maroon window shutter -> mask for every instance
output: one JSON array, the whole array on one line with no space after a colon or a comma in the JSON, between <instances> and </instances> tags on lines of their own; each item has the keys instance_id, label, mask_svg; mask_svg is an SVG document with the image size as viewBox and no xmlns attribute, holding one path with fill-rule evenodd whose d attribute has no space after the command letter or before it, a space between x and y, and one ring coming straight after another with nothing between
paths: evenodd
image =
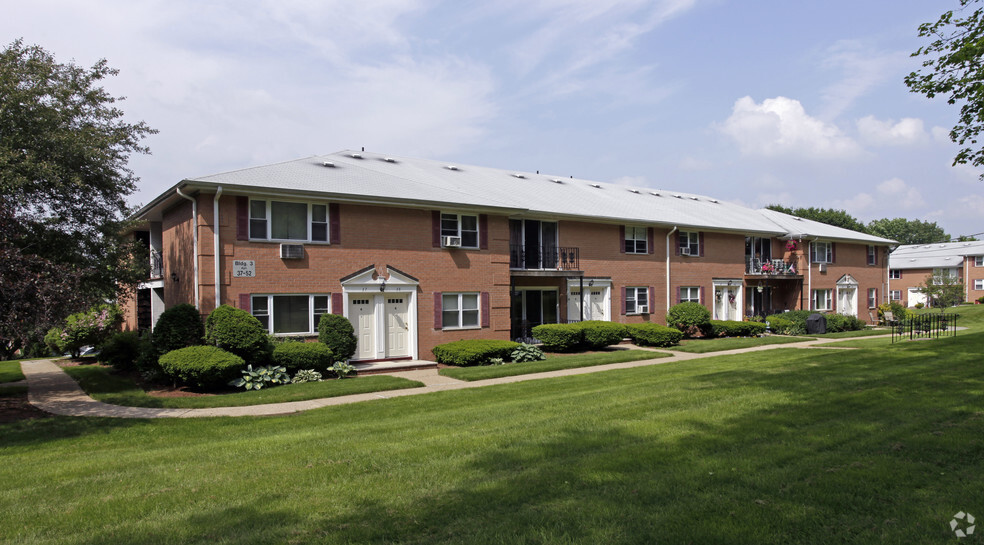
<instances>
[{"instance_id":1,"label":"maroon window shutter","mask_svg":"<svg viewBox=\"0 0 984 545\"><path fill-rule=\"evenodd\" d=\"M704 306L704 290L703 286L699 286L701 287L698 287L699 297L699 303Z\"/></svg>"},{"instance_id":2,"label":"maroon window shutter","mask_svg":"<svg viewBox=\"0 0 984 545\"><path fill-rule=\"evenodd\" d=\"M835 288L834 290L830 290L830 310L832 311L836 311L837 307L837 293Z\"/></svg>"},{"instance_id":3,"label":"maroon window shutter","mask_svg":"<svg viewBox=\"0 0 984 545\"><path fill-rule=\"evenodd\" d=\"M654 229L651 227L647 227L647 238L648 254L654 254Z\"/></svg>"},{"instance_id":4,"label":"maroon window shutter","mask_svg":"<svg viewBox=\"0 0 984 545\"><path fill-rule=\"evenodd\" d=\"M239 296L239 308L247 312L251 312L251 294L247 293L240 293Z\"/></svg>"},{"instance_id":5,"label":"maroon window shutter","mask_svg":"<svg viewBox=\"0 0 984 545\"><path fill-rule=\"evenodd\" d=\"M649 291L649 312L652 313L655 311L655 287L650 285L648 289Z\"/></svg>"},{"instance_id":6,"label":"maroon window shutter","mask_svg":"<svg viewBox=\"0 0 984 545\"><path fill-rule=\"evenodd\" d=\"M442 321L442 292L434 292L434 313L433 311L434 319L434 329L442 329L443 326Z\"/></svg>"},{"instance_id":7,"label":"maroon window shutter","mask_svg":"<svg viewBox=\"0 0 984 545\"><path fill-rule=\"evenodd\" d=\"M625 253L625 226L620 224L619 229L619 249L620 253Z\"/></svg>"},{"instance_id":8,"label":"maroon window shutter","mask_svg":"<svg viewBox=\"0 0 984 545\"><path fill-rule=\"evenodd\" d=\"M328 205L329 211L329 225L330 237L329 244L341 244L340 223L340 208L338 203L331 203Z\"/></svg>"},{"instance_id":9,"label":"maroon window shutter","mask_svg":"<svg viewBox=\"0 0 984 545\"><path fill-rule=\"evenodd\" d=\"M479 244L480 250L488 250L488 218L487 214L479 214Z\"/></svg>"},{"instance_id":10,"label":"maroon window shutter","mask_svg":"<svg viewBox=\"0 0 984 545\"><path fill-rule=\"evenodd\" d=\"M678 255L677 256L681 255L680 244L680 231L678 230L675 235L675 255Z\"/></svg>"},{"instance_id":11,"label":"maroon window shutter","mask_svg":"<svg viewBox=\"0 0 984 545\"><path fill-rule=\"evenodd\" d=\"M432 211L432 246L438 249L441 245L441 215L440 211Z\"/></svg>"},{"instance_id":12,"label":"maroon window shutter","mask_svg":"<svg viewBox=\"0 0 984 545\"><path fill-rule=\"evenodd\" d=\"M682 301L682 292L683 288L682 287L678 287L677 294L677 304L681 303Z\"/></svg>"},{"instance_id":13,"label":"maroon window shutter","mask_svg":"<svg viewBox=\"0 0 984 545\"><path fill-rule=\"evenodd\" d=\"M343 293L331 293L331 306L332 314L339 315L343 314Z\"/></svg>"},{"instance_id":14,"label":"maroon window shutter","mask_svg":"<svg viewBox=\"0 0 984 545\"><path fill-rule=\"evenodd\" d=\"M249 199L245 196L239 196L236 198L237 212L237 240L249 240Z\"/></svg>"},{"instance_id":15,"label":"maroon window shutter","mask_svg":"<svg viewBox=\"0 0 984 545\"><path fill-rule=\"evenodd\" d=\"M834 242L830 242L830 263L835 263L836 259L836 249L835 251L836 246Z\"/></svg>"},{"instance_id":16,"label":"maroon window shutter","mask_svg":"<svg viewBox=\"0 0 984 545\"><path fill-rule=\"evenodd\" d=\"M627 295L627 289L623 286L621 289L621 314L626 316L627 312L627 307L626 303Z\"/></svg>"},{"instance_id":17,"label":"maroon window shutter","mask_svg":"<svg viewBox=\"0 0 984 545\"><path fill-rule=\"evenodd\" d=\"M704 243L704 233L700 232L698 237L699 241L698 240L699 252L698 257L703 257L705 252Z\"/></svg>"},{"instance_id":18,"label":"maroon window shutter","mask_svg":"<svg viewBox=\"0 0 984 545\"><path fill-rule=\"evenodd\" d=\"M489 292L481 292L481 327L485 328L490 327L490 296Z\"/></svg>"}]
</instances>

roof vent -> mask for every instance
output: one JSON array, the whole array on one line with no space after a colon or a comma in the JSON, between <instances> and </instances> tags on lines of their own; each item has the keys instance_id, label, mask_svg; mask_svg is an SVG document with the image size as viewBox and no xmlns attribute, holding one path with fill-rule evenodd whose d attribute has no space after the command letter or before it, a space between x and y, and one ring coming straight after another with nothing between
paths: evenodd
<instances>
[{"instance_id":1,"label":"roof vent","mask_svg":"<svg viewBox=\"0 0 984 545\"><path fill-rule=\"evenodd\" d=\"M336 165L332 162L326 161L322 163L324 167L334 168L335 166Z\"/></svg>"},{"instance_id":2,"label":"roof vent","mask_svg":"<svg viewBox=\"0 0 984 545\"><path fill-rule=\"evenodd\" d=\"M352 158L358 159L362 159L363 157L361 154L357 153L351 153L350 156Z\"/></svg>"},{"instance_id":3,"label":"roof vent","mask_svg":"<svg viewBox=\"0 0 984 545\"><path fill-rule=\"evenodd\" d=\"M693 199L691 200L698 201L699 199L699 198L695 196L693 196L689 198Z\"/></svg>"},{"instance_id":4,"label":"roof vent","mask_svg":"<svg viewBox=\"0 0 984 545\"><path fill-rule=\"evenodd\" d=\"M551 179L550 181L557 184L562 184L564 183L563 180L558 178L553 178L555 179Z\"/></svg>"},{"instance_id":5,"label":"roof vent","mask_svg":"<svg viewBox=\"0 0 984 545\"><path fill-rule=\"evenodd\" d=\"M383 161L391 163L395 163L397 162L394 158L390 157L387 157L383 159L385 160Z\"/></svg>"},{"instance_id":6,"label":"roof vent","mask_svg":"<svg viewBox=\"0 0 984 545\"><path fill-rule=\"evenodd\" d=\"M457 166L453 165L446 165L445 168L452 171L458 171L459 169Z\"/></svg>"},{"instance_id":7,"label":"roof vent","mask_svg":"<svg viewBox=\"0 0 984 545\"><path fill-rule=\"evenodd\" d=\"M641 192L637 189L631 189L631 188L627 190L633 193L638 194Z\"/></svg>"},{"instance_id":8,"label":"roof vent","mask_svg":"<svg viewBox=\"0 0 984 545\"><path fill-rule=\"evenodd\" d=\"M519 179L525 179L526 177L525 175L517 173L513 173L512 176Z\"/></svg>"},{"instance_id":9,"label":"roof vent","mask_svg":"<svg viewBox=\"0 0 984 545\"><path fill-rule=\"evenodd\" d=\"M657 192L650 192L651 195L659 197L661 194Z\"/></svg>"},{"instance_id":10,"label":"roof vent","mask_svg":"<svg viewBox=\"0 0 984 545\"><path fill-rule=\"evenodd\" d=\"M674 197L680 199L682 199L682 195L678 194L675 194Z\"/></svg>"},{"instance_id":11,"label":"roof vent","mask_svg":"<svg viewBox=\"0 0 984 545\"><path fill-rule=\"evenodd\" d=\"M714 203L718 203L720 202L716 199L710 199L710 202Z\"/></svg>"},{"instance_id":12,"label":"roof vent","mask_svg":"<svg viewBox=\"0 0 984 545\"><path fill-rule=\"evenodd\" d=\"M598 184L597 184L591 183L593 184L588 184L592 187L596 188L600 188L602 187Z\"/></svg>"}]
</instances>

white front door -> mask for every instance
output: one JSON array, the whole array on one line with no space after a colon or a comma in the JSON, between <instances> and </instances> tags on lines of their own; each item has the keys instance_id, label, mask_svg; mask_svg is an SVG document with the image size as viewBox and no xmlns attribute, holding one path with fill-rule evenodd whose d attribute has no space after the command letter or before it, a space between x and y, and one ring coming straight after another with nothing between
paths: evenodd
<instances>
[{"instance_id":1,"label":"white front door","mask_svg":"<svg viewBox=\"0 0 984 545\"><path fill-rule=\"evenodd\" d=\"M926 304L927 300L926 294L919 291L919 288L908 288L908 299L907 303L908 307L914 307L916 304L921 303Z\"/></svg>"},{"instance_id":2,"label":"white front door","mask_svg":"<svg viewBox=\"0 0 984 545\"><path fill-rule=\"evenodd\" d=\"M356 295L351 298L349 311L350 319L357 335L357 344L356 359L373 359L376 355L375 306L372 296L362 295Z\"/></svg>"},{"instance_id":3,"label":"white front door","mask_svg":"<svg viewBox=\"0 0 984 545\"><path fill-rule=\"evenodd\" d=\"M588 308L590 312L590 320L607 320L604 302L605 302L604 291L596 288L590 291Z\"/></svg>"},{"instance_id":4,"label":"white front door","mask_svg":"<svg viewBox=\"0 0 984 545\"><path fill-rule=\"evenodd\" d=\"M385 324L387 331L386 357L401 357L409 355L408 338L409 327L408 322L408 298L403 295L387 295L385 305Z\"/></svg>"},{"instance_id":5,"label":"white front door","mask_svg":"<svg viewBox=\"0 0 984 545\"><path fill-rule=\"evenodd\" d=\"M584 310L583 315L583 320L610 321L607 310L608 304L607 292L609 288L606 286L590 286L585 285L583 293ZM568 306L568 320L574 322L582 320L581 310L582 298L582 293L579 287L569 287Z\"/></svg>"},{"instance_id":6,"label":"white front door","mask_svg":"<svg viewBox=\"0 0 984 545\"><path fill-rule=\"evenodd\" d=\"M838 288L838 304L837 309L840 314L857 317L857 288L853 287L849 287L845 288Z\"/></svg>"},{"instance_id":7,"label":"white front door","mask_svg":"<svg viewBox=\"0 0 984 545\"><path fill-rule=\"evenodd\" d=\"M738 295L740 288L732 286L715 286L714 302L714 319L721 320L737 320Z\"/></svg>"}]
</instances>

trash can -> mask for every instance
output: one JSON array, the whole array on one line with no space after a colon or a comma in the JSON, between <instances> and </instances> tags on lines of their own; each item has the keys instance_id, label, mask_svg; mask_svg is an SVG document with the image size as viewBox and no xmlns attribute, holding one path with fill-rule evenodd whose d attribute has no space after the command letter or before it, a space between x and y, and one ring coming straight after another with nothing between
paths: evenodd
<instances>
[{"instance_id":1,"label":"trash can","mask_svg":"<svg viewBox=\"0 0 984 545\"><path fill-rule=\"evenodd\" d=\"M806 321L806 329L808 334L821 334L826 333L826 319L822 314L814 313L809 316Z\"/></svg>"}]
</instances>

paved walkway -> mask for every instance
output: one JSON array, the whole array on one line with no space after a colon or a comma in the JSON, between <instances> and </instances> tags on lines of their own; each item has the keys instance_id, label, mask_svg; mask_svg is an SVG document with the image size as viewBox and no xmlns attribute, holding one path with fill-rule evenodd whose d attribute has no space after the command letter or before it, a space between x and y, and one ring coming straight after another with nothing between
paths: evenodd
<instances>
[{"instance_id":1,"label":"paved walkway","mask_svg":"<svg viewBox=\"0 0 984 545\"><path fill-rule=\"evenodd\" d=\"M26 379L30 404L56 415L129 418L178 418L232 416L264 416L288 414L318 408L382 399L527 381L600 372L617 369L626 369L694 359L783 348L836 348L818 346L827 343L851 339L816 339L797 343L766 345L748 348L698 354L662 349L635 348L673 354L669 357L538 373L467 382L439 375L436 369L429 369L387 373L391 375L421 382L423 387L310 400L239 407L227 407L196 409L179 409L130 407L107 404L89 397L73 379L51 360L22 361L21 366Z\"/></svg>"}]
</instances>

